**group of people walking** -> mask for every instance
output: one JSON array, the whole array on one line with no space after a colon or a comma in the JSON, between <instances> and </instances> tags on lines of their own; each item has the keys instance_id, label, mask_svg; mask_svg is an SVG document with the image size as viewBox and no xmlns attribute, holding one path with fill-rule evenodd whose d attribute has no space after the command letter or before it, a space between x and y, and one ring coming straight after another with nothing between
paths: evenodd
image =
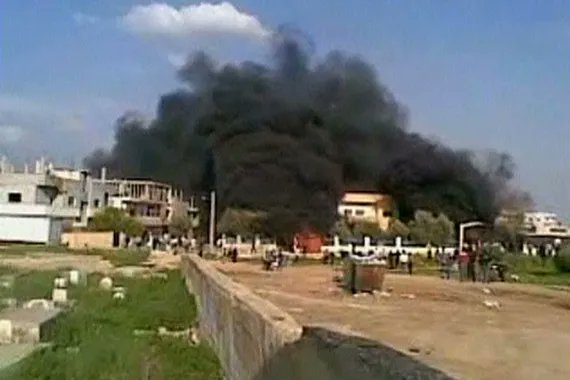
<instances>
[{"instance_id":1,"label":"group of people walking","mask_svg":"<svg viewBox=\"0 0 570 380\"><path fill-rule=\"evenodd\" d=\"M437 258L440 266L441 278L450 280L452 271L456 268L459 275L459 281L486 282L490 282L492 273L496 275L500 281L504 281L505 269L503 264L494 260L492 253L492 247L480 244L472 246L465 244L461 250L456 249L452 254L448 251L441 249L437 254Z\"/></svg>"}]
</instances>

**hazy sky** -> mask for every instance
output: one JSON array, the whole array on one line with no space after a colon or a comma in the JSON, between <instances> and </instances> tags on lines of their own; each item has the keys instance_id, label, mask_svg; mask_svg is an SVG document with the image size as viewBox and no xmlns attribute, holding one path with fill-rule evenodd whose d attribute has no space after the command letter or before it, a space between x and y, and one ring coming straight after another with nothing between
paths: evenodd
<instances>
[{"instance_id":1,"label":"hazy sky","mask_svg":"<svg viewBox=\"0 0 570 380\"><path fill-rule=\"evenodd\" d=\"M313 39L316 55L323 55L334 48L360 55L375 66L381 80L410 111L410 128L457 148L484 149L488 148L510 152L518 165L518 183L532 193L539 207L570 218L570 150L567 146L570 141L570 0L538 0L452 0L316 0L204 2L168 1L160 3L113 0L3 0L0 4L0 154L31 160L42 153L65 163L79 162L84 155L97 146L109 146L113 138L114 120L126 110L138 110L151 117L159 95L180 85L175 78L176 67L192 50L205 49L221 61L248 59L268 60L268 35L281 25L300 29Z\"/></svg>"}]
</instances>

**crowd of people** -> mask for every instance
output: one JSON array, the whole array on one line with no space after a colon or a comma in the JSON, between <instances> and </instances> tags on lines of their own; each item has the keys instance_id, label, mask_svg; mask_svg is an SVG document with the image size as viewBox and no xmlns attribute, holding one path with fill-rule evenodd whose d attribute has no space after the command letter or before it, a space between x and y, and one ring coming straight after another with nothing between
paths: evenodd
<instances>
[{"instance_id":1,"label":"crowd of people","mask_svg":"<svg viewBox=\"0 0 570 380\"><path fill-rule=\"evenodd\" d=\"M457 272L460 281L485 282L489 282L493 280L505 281L506 266L498 257L496 253L497 247L487 244L471 245L465 244L461 250L456 249L452 255L448 251L442 250L437 254L437 258L440 268L441 278L450 280L452 272Z\"/></svg>"}]
</instances>

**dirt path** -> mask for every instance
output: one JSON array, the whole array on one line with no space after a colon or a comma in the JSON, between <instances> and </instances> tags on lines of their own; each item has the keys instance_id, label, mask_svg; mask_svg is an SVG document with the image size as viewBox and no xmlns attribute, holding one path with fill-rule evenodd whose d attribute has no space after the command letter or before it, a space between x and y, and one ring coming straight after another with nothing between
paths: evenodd
<instances>
[{"instance_id":1,"label":"dirt path","mask_svg":"<svg viewBox=\"0 0 570 380\"><path fill-rule=\"evenodd\" d=\"M564 359L570 355L570 293L534 286L515 284L493 284L487 287L493 292L486 295L481 284L463 284L453 281L444 281L437 278L420 276L388 275L384 289L393 288L391 297L366 296L354 297L346 294L336 287L333 281L333 273L330 267L316 265L287 268L280 272L262 272L259 265L244 263L216 263L220 269L238 281L250 286L255 292L286 310L303 324L332 326L372 338L406 352L412 347L420 351L418 358L462 379L565 379L570 377L570 361ZM486 300L499 301L499 310L487 308L482 302Z\"/></svg>"}]
</instances>

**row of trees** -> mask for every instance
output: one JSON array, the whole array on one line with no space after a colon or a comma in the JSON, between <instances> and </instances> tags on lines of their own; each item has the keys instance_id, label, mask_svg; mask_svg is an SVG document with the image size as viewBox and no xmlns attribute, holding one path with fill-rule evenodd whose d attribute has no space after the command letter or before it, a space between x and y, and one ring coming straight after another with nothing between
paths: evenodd
<instances>
[{"instance_id":1,"label":"row of trees","mask_svg":"<svg viewBox=\"0 0 570 380\"><path fill-rule=\"evenodd\" d=\"M336 223L332 233L344 240L352 238L361 239L366 235L375 239L392 239L396 237L401 237L422 244L429 244L440 246L451 243L455 237L455 230L454 223L444 214L435 215L429 211L420 210L415 212L414 218L406 224L398 219L392 220L387 230L380 229L376 223L372 222L357 221L352 223L343 218Z\"/></svg>"}]
</instances>

